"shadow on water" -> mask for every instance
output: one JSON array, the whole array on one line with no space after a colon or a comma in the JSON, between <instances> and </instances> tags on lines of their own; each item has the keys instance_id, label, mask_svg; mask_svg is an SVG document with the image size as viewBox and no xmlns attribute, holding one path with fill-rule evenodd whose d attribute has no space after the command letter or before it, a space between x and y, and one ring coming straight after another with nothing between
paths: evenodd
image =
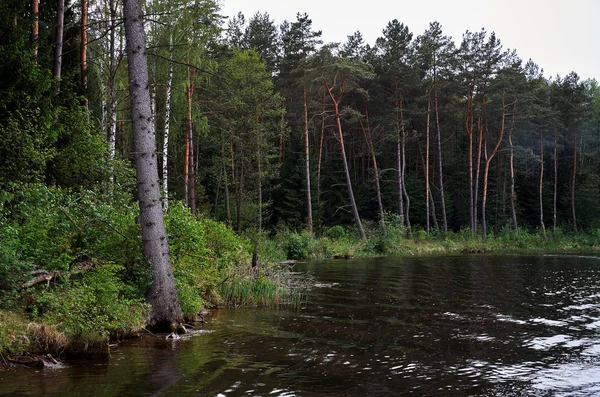
<instances>
[{"instance_id":1,"label":"shadow on water","mask_svg":"<svg viewBox=\"0 0 600 397\"><path fill-rule=\"evenodd\" d=\"M109 361L73 363L66 368L48 371L14 370L0 373L0 395L172 396L395 396L399 395L490 396L581 396L600 395L600 259L592 257L567 257L471 256L467 255L429 258L391 258L312 262L300 265L298 270L311 272L318 280L305 304L298 308L269 308L215 311L198 335L178 341L149 338L115 348Z\"/></svg>"}]
</instances>

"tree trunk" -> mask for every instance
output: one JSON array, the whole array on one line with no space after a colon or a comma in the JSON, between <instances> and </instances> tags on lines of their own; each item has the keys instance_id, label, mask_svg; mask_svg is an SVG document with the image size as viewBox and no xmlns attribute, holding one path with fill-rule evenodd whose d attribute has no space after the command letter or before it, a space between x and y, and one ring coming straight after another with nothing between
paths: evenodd
<instances>
[{"instance_id":1,"label":"tree trunk","mask_svg":"<svg viewBox=\"0 0 600 397\"><path fill-rule=\"evenodd\" d=\"M56 38L55 55L53 72L53 76L56 80L60 80L61 76L62 66L63 46L64 18L64 8L65 0L58 0L57 8L56 21Z\"/></svg>"},{"instance_id":2,"label":"tree trunk","mask_svg":"<svg viewBox=\"0 0 600 397\"><path fill-rule=\"evenodd\" d=\"M325 82L325 87L332 102L334 107L334 111L337 125L339 142L340 142L345 177L347 185L349 198L351 205L355 221L360 237L364 240L366 240L366 235L363 228L356 204L353 192L346 154L341 123L341 118L339 109L339 105L345 84L345 78L342 78L339 91L340 93L338 99L335 99L332 92L333 87L329 87L329 83Z\"/></svg>"},{"instance_id":3,"label":"tree trunk","mask_svg":"<svg viewBox=\"0 0 600 397\"><path fill-rule=\"evenodd\" d=\"M221 151L222 153L223 165L224 184L225 192L226 217L227 225L231 227L232 223L231 211L230 202L230 198L228 180L228 175L225 156L224 142L223 141Z\"/></svg>"},{"instance_id":4,"label":"tree trunk","mask_svg":"<svg viewBox=\"0 0 600 397\"><path fill-rule=\"evenodd\" d=\"M366 130L361 119L360 124L361 128L366 141L373 164L373 168L375 176L375 182L377 201L378 205L380 222L383 232L385 233L385 226L384 211L382 202L382 198L380 186L380 182L379 171L376 158L373 141L370 128L368 109L365 105Z\"/></svg>"},{"instance_id":5,"label":"tree trunk","mask_svg":"<svg viewBox=\"0 0 600 397\"><path fill-rule=\"evenodd\" d=\"M437 82L436 75L434 72L434 104L436 121L437 133L438 174L438 179L440 192L440 196L442 211L442 217L444 229L444 233L448 231L448 227L446 209L444 189L443 172L442 150L441 145L441 128L439 118L439 108L438 103Z\"/></svg>"},{"instance_id":6,"label":"tree trunk","mask_svg":"<svg viewBox=\"0 0 600 397\"><path fill-rule=\"evenodd\" d=\"M473 130L474 126L473 107L473 97L470 92L467 102L467 109L465 119L465 128L468 138L469 143L468 156L469 191L469 217L471 233L474 238L476 230L475 227L475 212L474 191L473 168Z\"/></svg>"},{"instance_id":7,"label":"tree trunk","mask_svg":"<svg viewBox=\"0 0 600 397\"><path fill-rule=\"evenodd\" d=\"M173 62L169 60L168 75L166 86L165 111L164 131L163 135L162 166L162 179L163 201L163 209L168 210L168 200L169 196L168 191L168 164L169 156L168 152L171 116L171 110L173 71ZM172 30L169 34L169 49L171 58L173 58L173 41Z\"/></svg>"},{"instance_id":8,"label":"tree trunk","mask_svg":"<svg viewBox=\"0 0 600 397\"><path fill-rule=\"evenodd\" d=\"M474 190L474 194L473 198L474 202L474 231L477 232L478 222L478 218L479 198L479 187L481 167L482 150L483 144L483 130L484 116L478 116L478 132L477 153L475 173Z\"/></svg>"},{"instance_id":9,"label":"tree trunk","mask_svg":"<svg viewBox=\"0 0 600 397\"><path fill-rule=\"evenodd\" d=\"M571 196L572 218L574 231L577 235L579 233L579 229L578 229L576 217L575 198L576 197L575 192L576 183L577 163L577 131L575 128L573 135L574 135L573 140L573 151L574 149L573 162L572 182L571 191Z\"/></svg>"},{"instance_id":10,"label":"tree trunk","mask_svg":"<svg viewBox=\"0 0 600 397\"><path fill-rule=\"evenodd\" d=\"M553 207L553 233L556 234L557 228L557 210L558 188L558 157L557 134L557 130L555 127L554 134L554 184Z\"/></svg>"},{"instance_id":11,"label":"tree trunk","mask_svg":"<svg viewBox=\"0 0 600 397\"><path fill-rule=\"evenodd\" d=\"M404 133L402 123L402 113L403 107L401 98L398 102L398 113L396 116L396 158L397 180L398 208L398 212L400 216L400 226L402 227L404 224L404 220L405 216L404 211L404 198L403 183L402 144Z\"/></svg>"},{"instance_id":12,"label":"tree trunk","mask_svg":"<svg viewBox=\"0 0 600 397\"><path fill-rule=\"evenodd\" d=\"M502 95L502 109L501 124L497 142L489 157L486 158L484 170L483 183L482 208L482 236L484 241L488 240L487 239L486 211L487 190L488 186L488 180L489 170L491 162L497 153L500 146L502 142L505 129L505 90L503 90ZM487 145L487 138L486 143Z\"/></svg>"},{"instance_id":13,"label":"tree trunk","mask_svg":"<svg viewBox=\"0 0 600 397\"><path fill-rule=\"evenodd\" d=\"M156 151L154 126L152 122L148 86L148 75L145 34L143 24L143 13L140 0L124 0L124 17L128 62L132 123L137 182L139 195L140 219L144 256L153 268L153 280L148 293L148 300L152 307L148 323L150 327L157 329L175 329L182 319L182 312L179 302L171 265L168 242L161 204Z\"/></svg>"},{"instance_id":14,"label":"tree trunk","mask_svg":"<svg viewBox=\"0 0 600 397\"><path fill-rule=\"evenodd\" d=\"M194 140L193 129L193 125L190 121L189 138L189 195L189 199L188 201L191 213L196 216L196 172L195 155Z\"/></svg>"},{"instance_id":15,"label":"tree trunk","mask_svg":"<svg viewBox=\"0 0 600 397\"><path fill-rule=\"evenodd\" d=\"M109 145L109 158L114 160L116 152L116 127L117 119L116 78L117 60L116 49L116 5L114 0L110 2L110 22L109 45L109 69L108 88L109 92L108 111L109 112L108 117L107 140ZM111 184L114 180L114 176L111 171Z\"/></svg>"},{"instance_id":16,"label":"tree trunk","mask_svg":"<svg viewBox=\"0 0 600 397\"><path fill-rule=\"evenodd\" d=\"M543 184L544 162L544 154L543 135L543 131L544 130L540 129L540 162L539 185L539 195L540 217L540 225L545 240L546 238L546 231L544 222L543 199Z\"/></svg>"},{"instance_id":17,"label":"tree trunk","mask_svg":"<svg viewBox=\"0 0 600 397\"><path fill-rule=\"evenodd\" d=\"M407 191L406 186L405 180L406 166L406 132L404 126L403 110L401 112L402 133L401 140L401 158L402 163L401 167L402 171L401 173L402 189L405 201L405 220L407 228L408 234L411 235L412 233L410 219L410 198Z\"/></svg>"},{"instance_id":18,"label":"tree trunk","mask_svg":"<svg viewBox=\"0 0 600 397\"><path fill-rule=\"evenodd\" d=\"M86 109L89 105L87 95L87 25L88 5L87 0L81 0L81 29L80 36L81 34L80 51L80 75L81 87L85 98L84 103Z\"/></svg>"},{"instance_id":19,"label":"tree trunk","mask_svg":"<svg viewBox=\"0 0 600 397\"><path fill-rule=\"evenodd\" d=\"M304 126L305 160L305 167L306 189L307 211L307 227L310 234L314 233L313 232L312 202L311 195L310 168L309 138L308 123L308 115L306 95L306 87L303 87L303 112Z\"/></svg>"},{"instance_id":20,"label":"tree trunk","mask_svg":"<svg viewBox=\"0 0 600 397\"><path fill-rule=\"evenodd\" d=\"M258 240L260 243L260 236L262 233L262 203L263 205L262 198L262 166L261 161L262 163L261 150L261 136L260 131L257 135L257 149L256 153L257 157L257 173L258 195L258 234L259 232Z\"/></svg>"},{"instance_id":21,"label":"tree trunk","mask_svg":"<svg viewBox=\"0 0 600 397\"><path fill-rule=\"evenodd\" d=\"M508 137L510 149L509 153L510 181L510 202L511 216L514 230L517 237L519 233L516 214L516 204L515 183L514 160L514 148L512 139L514 127L515 115L516 110L515 107L517 105L513 105L513 113L512 122Z\"/></svg>"},{"instance_id":22,"label":"tree trunk","mask_svg":"<svg viewBox=\"0 0 600 397\"><path fill-rule=\"evenodd\" d=\"M424 165L425 183L426 195L425 193L426 209L426 232L429 236L430 232L430 202L429 197L430 193L429 176L429 169L430 135L430 122L431 100L431 91L429 87L427 90L427 106L428 104L427 113L426 125L425 150L425 160Z\"/></svg>"},{"instance_id":23,"label":"tree trunk","mask_svg":"<svg viewBox=\"0 0 600 397\"><path fill-rule=\"evenodd\" d=\"M39 25L39 0L32 0L32 13L33 17L32 38L32 42L33 48L32 55L35 62L37 63L38 47Z\"/></svg>"},{"instance_id":24,"label":"tree trunk","mask_svg":"<svg viewBox=\"0 0 600 397\"><path fill-rule=\"evenodd\" d=\"M323 144L325 132L325 96L323 96L322 101L321 129L321 132L319 144L319 153L317 169L317 202L320 203L320 186L321 166L322 162Z\"/></svg>"}]
</instances>

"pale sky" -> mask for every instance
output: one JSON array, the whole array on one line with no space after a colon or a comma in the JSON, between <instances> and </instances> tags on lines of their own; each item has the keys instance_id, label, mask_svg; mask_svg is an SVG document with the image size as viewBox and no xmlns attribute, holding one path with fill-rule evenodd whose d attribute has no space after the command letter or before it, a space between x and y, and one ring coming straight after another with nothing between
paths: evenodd
<instances>
[{"instance_id":1,"label":"pale sky","mask_svg":"<svg viewBox=\"0 0 600 397\"><path fill-rule=\"evenodd\" d=\"M600 0L393 0L346 0L307 0L297 1L275 0L221 0L222 14L231 17L241 10L248 19L258 11L268 13L278 26L283 20L296 21L296 12L307 13L312 20L314 30L322 30L323 42L345 42L348 35L360 29L366 43L373 45L389 21L396 19L408 26L414 37L424 32L431 21L438 21L442 26L444 34L451 37L459 44L465 31L477 31L484 27L488 33L494 31L505 49L515 49L520 58L525 62L530 58L542 68L547 78L559 74L563 76L574 70L582 79L593 78L600 81Z\"/></svg>"}]
</instances>

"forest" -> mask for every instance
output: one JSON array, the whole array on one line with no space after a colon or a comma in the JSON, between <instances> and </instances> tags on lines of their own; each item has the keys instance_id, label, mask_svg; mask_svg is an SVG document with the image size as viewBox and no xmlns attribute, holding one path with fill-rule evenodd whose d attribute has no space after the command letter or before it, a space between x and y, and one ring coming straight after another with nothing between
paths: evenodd
<instances>
[{"instance_id":1,"label":"forest","mask_svg":"<svg viewBox=\"0 0 600 397\"><path fill-rule=\"evenodd\" d=\"M516 244L521 236L535 235L538 243L563 237L593 248L600 233L600 110L600 89L596 80L581 80L575 71L565 76L544 77L543 67L502 46L501 39L489 31L465 32L460 40L446 36L439 22L432 22L425 32L413 32L397 18L390 21L374 44L365 43L358 29L343 43L324 43L306 13L277 25L268 14L222 16L218 0L171 0L144 4L148 80L161 197L179 297L184 315L194 317L206 306L263 303L270 299L294 299L287 281L276 283L283 270L267 260L338 255L336 241L346 239L348 246L369 240L367 252L396 253L403 243L452 239L482 243L496 239ZM23 321L2 310L17 304L27 316L74 336L111 336L144 326L145 297L151 278L141 247L137 201L140 192L134 177L134 146L130 83L123 4L119 0L42 1L11 0L0 3L0 286L0 314L4 323ZM0 329L0 351L18 351L13 333Z\"/></svg>"}]
</instances>

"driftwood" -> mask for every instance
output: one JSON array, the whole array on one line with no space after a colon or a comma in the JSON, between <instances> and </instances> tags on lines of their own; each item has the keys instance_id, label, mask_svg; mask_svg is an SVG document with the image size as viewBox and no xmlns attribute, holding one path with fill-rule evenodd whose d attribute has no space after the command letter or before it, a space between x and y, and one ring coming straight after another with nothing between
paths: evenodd
<instances>
[{"instance_id":1,"label":"driftwood","mask_svg":"<svg viewBox=\"0 0 600 397\"><path fill-rule=\"evenodd\" d=\"M64 366L61 362L57 360L50 354L44 354L46 355L32 356L24 356L8 357L8 361L11 363L31 367L58 368Z\"/></svg>"},{"instance_id":2,"label":"driftwood","mask_svg":"<svg viewBox=\"0 0 600 397\"><path fill-rule=\"evenodd\" d=\"M49 271L40 269L38 270L31 271L31 275L35 277L23 284L21 287L23 289L29 288L33 286L41 283L45 281L49 285L50 281L58 275L54 272Z\"/></svg>"}]
</instances>

